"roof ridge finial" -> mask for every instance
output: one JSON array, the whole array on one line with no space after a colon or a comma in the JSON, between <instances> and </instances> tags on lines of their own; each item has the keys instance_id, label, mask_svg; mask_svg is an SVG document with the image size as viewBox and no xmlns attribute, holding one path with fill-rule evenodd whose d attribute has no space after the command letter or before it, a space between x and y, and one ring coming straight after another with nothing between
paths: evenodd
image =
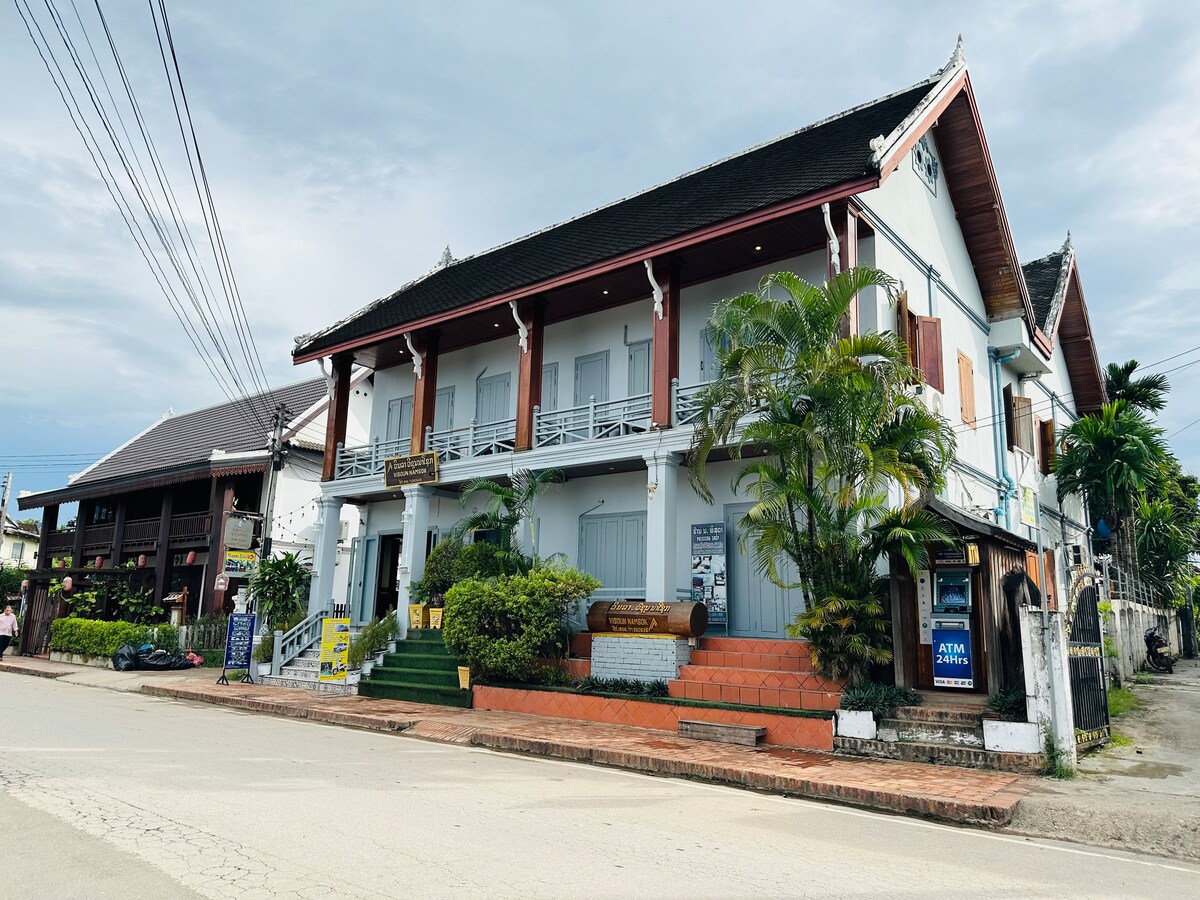
<instances>
[{"instance_id":1,"label":"roof ridge finial","mask_svg":"<svg viewBox=\"0 0 1200 900\"><path fill-rule=\"evenodd\" d=\"M1070 230L1068 229L1066 233L1066 237L1062 246L1062 251L1065 252L1073 251L1073 244Z\"/></svg>"},{"instance_id":2,"label":"roof ridge finial","mask_svg":"<svg viewBox=\"0 0 1200 900\"><path fill-rule=\"evenodd\" d=\"M956 68L966 64L964 40L961 32L957 38L956 45L948 64L948 68Z\"/></svg>"},{"instance_id":3,"label":"roof ridge finial","mask_svg":"<svg viewBox=\"0 0 1200 900\"><path fill-rule=\"evenodd\" d=\"M457 261L453 255L449 246L450 245L446 245L436 267L439 269L447 267Z\"/></svg>"}]
</instances>

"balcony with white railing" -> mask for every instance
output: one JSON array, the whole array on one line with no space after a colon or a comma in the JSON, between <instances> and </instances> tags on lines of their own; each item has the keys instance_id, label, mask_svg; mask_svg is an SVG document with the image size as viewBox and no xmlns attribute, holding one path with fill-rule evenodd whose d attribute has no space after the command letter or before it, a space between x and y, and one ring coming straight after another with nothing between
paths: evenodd
<instances>
[{"instance_id":1,"label":"balcony with white railing","mask_svg":"<svg viewBox=\"0 0 1200 900\"><path fill-rule=\"evenodd\" d=\"M673 425L677 427L694 423L699 416L701 408L700 398L703 392L708 386L707 381L682 387L676 378L672 383L672 401Z\"/></svg>"},{"instance_id":2,"label":"balcony with white railing","mask_svg":"<svg viewBox=\"0 0 1200 900\"><path fill-rule=\"evenodd\" d=\"M439 462L490 455L512 451L515 446L516 420L511 418L480 425L473 420L468 426L437 431L427 428L425 444L426 450L438 453Z\"/></svg>"},{"instance_id":3,"label":"balcony with white railing","mask_svg":"<svg viewBox=\"0 0 1200 900\"><path fill-rule=\"evenodd\" d=\"M560 410L546 411L534 406L534 429L533 442L535 447L556 446L572 443L648 432L651 427L651 394L646 393L618 400L598 401L593 397L588 404Z\"/></svg>"},{"instance_id":4,"label":"balcony with white railing","mask_svg":"<svg viewBox=\"0 0 1200 900\"><path fill-rule=\"evenodd\" d=\"M368 446L350 448L339 446L337 452L335 478L339 479L382 474L384 467L384 461L388 458L409 455L411 443L409 438L392 440L384 441L377 440Z\"/></svg>"}]
</instances>

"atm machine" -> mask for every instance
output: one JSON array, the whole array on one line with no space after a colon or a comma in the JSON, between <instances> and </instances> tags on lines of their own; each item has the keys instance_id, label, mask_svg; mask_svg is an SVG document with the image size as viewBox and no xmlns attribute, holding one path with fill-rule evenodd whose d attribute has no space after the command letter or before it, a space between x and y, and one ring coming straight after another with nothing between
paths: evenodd
<instances>
[{"instance_id":1,"label":"atm machine","mask_svg":"<svg viewBox=\"0 0 1200 900\"><path fill-rule=\"evenodd\" d=\"M936 572L932 610L932 640L934 687L973 689L975 685L971 635L972 579L971 569L958 570L940 570Z\"/></svg>"}]
</instances>

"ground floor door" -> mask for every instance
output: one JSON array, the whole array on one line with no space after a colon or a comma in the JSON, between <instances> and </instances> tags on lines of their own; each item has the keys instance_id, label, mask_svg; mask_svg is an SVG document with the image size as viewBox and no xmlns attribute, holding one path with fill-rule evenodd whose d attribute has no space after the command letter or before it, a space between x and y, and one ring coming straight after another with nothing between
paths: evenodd
<instances>
[{"instance_id":1,"label":"ground floor door","mask_svg":"<svg viewBox=\"0 0 1200 900\"><path fill-rule=\"evenodd\" d=\"M403 538L402 534L388 534L379 536L379 559L376 578L373 612L374 618L382 618L397 607L398 599L398 569Z\"/></svg>"},{"instance_id":2,"label":"ground floor door","mask_svg":"<svg viewBox=\"0 0 1200 900\"><path fill-rule=\"evenodd\" d=\"M749 508L749 503L725 506L728 605L729 609L729 635L741 637L787 639L786 626L792 623L805 606L799 589L783 589L757 570L750 555L741 549L737 538L739 521ZM787 572L791 566L784 566L783 571Z\"/></svg>"},{"instance_id":3,"label":"ground floor door","mask_svg":"<svg viewBox=\"0 0 1200 900\"><path fill-rule=\"evenodd\" d=\"M646 512L631 512L582 516L580 523L579 552L579 567L599 579L605 596L623 599L644 599L646 590Z\"/></svg>"},{"instance_id":4,"label":"ground floor door","mask_svg":"<svg viewBox=\"0 0 1200 900\"><path fill-rule=\"evenodd\" d=\"M354 555L353 571L348 600L349 616L354 624L364 623L371 618L374 608L375 590L378 577L379 536L360 538Z\"/></svg>"}]
</instances>

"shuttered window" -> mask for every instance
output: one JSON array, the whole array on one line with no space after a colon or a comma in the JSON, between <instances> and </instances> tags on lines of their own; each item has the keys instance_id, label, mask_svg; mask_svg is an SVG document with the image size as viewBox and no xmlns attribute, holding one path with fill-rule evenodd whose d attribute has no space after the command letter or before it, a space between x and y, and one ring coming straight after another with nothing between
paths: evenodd
<instances>
[{"instance_id":1,"label":"shuttered window","mask_svg":"<svg viewBox=\"0 0 1200 900\"><path fill-rule=\"evenodd\" d=\"M1043 475L1050 475L1052 471L1052 466L1056 453L1056 437L1054 424L1053 420L1039 420L1037 424L1039 449L1039 462L1040 470Z\"/></svg>"},{"instance_id":2,"label":"shuttered window","mask_svg":"<svg viewBox=\"0 0 1200 900\"><path fill-rule=\"evenodd\" d=\"M960 398L960 407L961 421L974 428L976 424L976 413L974 375L973 361L959 350L958 354L958 374Z\"/></svg>"},{"instance_id":3,"label":"shuttered window","mask_svg":"<svg viewBox=\"0 0 1200 900\"><path fill-rule=\"evenodd\" d=\"M1035 453L1035 430L1031 399L1015 395L1011 385L1005 387L1003 393L1008 447L1012 450L1021 450L1032 457Z\"/></svg>"},{"instance_id":4,"label":"shuttered window","mask_svg":"<svg viewBox=\"0 0 1200 900\"><path fill-rule=\"evenodd\" d=\"M942 358L941 319L916 315L909 310L906 293L902 293L898 301L898 333L908 348L908 359L910 364L919 371L924 383L940 392L944 390L944 380Z\"/></svg>"}]
</instances>

